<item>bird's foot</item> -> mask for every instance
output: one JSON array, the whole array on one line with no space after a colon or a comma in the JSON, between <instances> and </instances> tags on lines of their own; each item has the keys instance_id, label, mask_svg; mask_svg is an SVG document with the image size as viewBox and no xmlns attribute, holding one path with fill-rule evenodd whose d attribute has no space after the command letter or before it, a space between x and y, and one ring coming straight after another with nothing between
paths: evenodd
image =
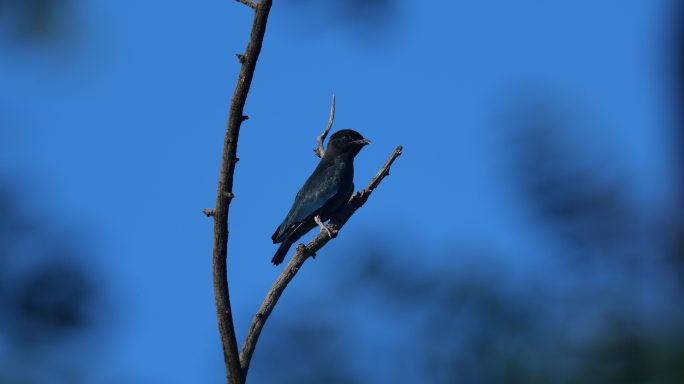
<instances>
[{"instance_id":1,"label":"bird's foot","mask_svg":"<svg viewBox=\"0 0 684 384\"><path fill-rule=\"evenodd\" d=\"M326 232L330 238L333 238L332 232L331 231L322 221L319 215L316 215L314 218L315 223L317 224L322 232Z\"/></svg>"}]
</instances>

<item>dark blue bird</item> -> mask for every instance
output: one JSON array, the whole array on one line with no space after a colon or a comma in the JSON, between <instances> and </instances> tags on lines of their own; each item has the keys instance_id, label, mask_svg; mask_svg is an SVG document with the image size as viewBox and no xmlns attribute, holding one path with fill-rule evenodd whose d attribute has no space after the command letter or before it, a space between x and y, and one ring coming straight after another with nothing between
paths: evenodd
<instances>
[{"instance_id":1,"label":"dark blue bird","mask_svg":"<svg viewBox=\"0 0 684 384\"><path fill-rule=\"evenodd\" d=\"M354 173L353 160L363 147L371 142L354 130L340 130L331 136L325 153L318 165L299 191L289 212L272 237L273 243L281 243L272 260L274 265L281 264L290 247L305 234L318 225L322 231L330 232L323 223L331 218L334 213L345 205L354 191L353 177Z\"/></svg>"}]
</instances>

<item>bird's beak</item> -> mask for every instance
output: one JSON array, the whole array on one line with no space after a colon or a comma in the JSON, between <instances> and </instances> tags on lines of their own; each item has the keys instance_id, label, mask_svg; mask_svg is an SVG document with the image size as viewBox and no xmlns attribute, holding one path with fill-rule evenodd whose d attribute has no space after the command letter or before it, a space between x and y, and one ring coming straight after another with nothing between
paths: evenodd
<instances>
[{"instance_id":1,"label":"bird's beak","mask_svg":"<svg viewBox=\"0 0 684 384\"><path fill-rule=\"evenodd\" d=\"M364 139L366 138L360 140L356 140L354 143L360 146L364 146L372 143L371 142L369 139Z\"/></svg>"}]
</instances>

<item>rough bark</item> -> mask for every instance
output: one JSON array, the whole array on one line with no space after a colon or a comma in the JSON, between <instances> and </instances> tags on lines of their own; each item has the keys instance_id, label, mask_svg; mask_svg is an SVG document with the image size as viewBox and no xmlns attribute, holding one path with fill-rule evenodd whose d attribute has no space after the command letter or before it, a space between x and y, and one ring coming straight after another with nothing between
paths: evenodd
<instances>
[{"instance_id":1,"label":"rough bark","mask_svg":"<svg viewBox=\"0 0 684 384\"><path fill-rule=\"evenodd\" d=\"M233 191L233 179L235 167L237 146L241 123L247 119L243 112L265 33L267 21L272 2L271 0L263 0L256 4L250 1L239 1L254 9L254 19L250 39L244 54L238 56L241 66L236 86L231 100L219 176L216 202L213 210L207 210L214 219L214 233L212 262L214 293L216 306L218 325L224 356L227 383L234 384L243 384L245 376L240 365L229 294L227 275L228 219L230 204L234 196Z\"/></svg>"}]
</instances>

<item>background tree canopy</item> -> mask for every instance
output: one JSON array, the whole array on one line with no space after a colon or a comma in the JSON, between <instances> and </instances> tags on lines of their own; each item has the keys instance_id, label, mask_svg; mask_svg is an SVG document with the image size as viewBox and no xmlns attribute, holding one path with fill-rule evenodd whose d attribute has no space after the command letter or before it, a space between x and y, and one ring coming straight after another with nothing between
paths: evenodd
<instances>
[{"instance_id":1,"label":"background tree canopy","mask_svg":"<svg viewBox=\"0 0 684 384\"><path fill-rule=\"evenodd\" d=\"M249 100L239 146L234 205L231 211L230 282L238 339L242 339L261 299L280 270L269 263L274 250L269 238L298 188L317 162L310 149L327 120L330 94L337 94L336 128L354 128L373 141L357 159L356 188L370 179L398 142L406 151L373 202L356 214L336 239L305 267L287 290L264 331L252 363L249 380L256 383L502 383L684 383L684 257L683 108L684 7L677 0L662 0L629 4L583 0L565 4L541 4L537 1L454 2L433 6L400 0L348 1L275 0ZM250 12L237 2L214 0L208 2L0 0L0 323L0 383L160 383L221 382L223 373L211 285L211 224L198 211L212 204L229 99L251 21Z\"/></svg>"}]
</instances>

